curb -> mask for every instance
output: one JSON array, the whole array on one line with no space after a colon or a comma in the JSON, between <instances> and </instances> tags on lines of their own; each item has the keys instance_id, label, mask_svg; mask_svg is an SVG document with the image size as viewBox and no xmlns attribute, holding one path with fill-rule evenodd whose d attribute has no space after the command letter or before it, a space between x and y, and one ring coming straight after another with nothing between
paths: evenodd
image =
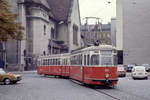
<instances>
[{"instance_id":1,"label":"curb","mask_svg":"<svg viewBox=\"0 0 150 100\"><path fill-rule=\"evenodd\" d=\"M35 71L13 71L10 73L19 74L33 74L37 73L36 69Z\"/></svg>"}]
</instances>

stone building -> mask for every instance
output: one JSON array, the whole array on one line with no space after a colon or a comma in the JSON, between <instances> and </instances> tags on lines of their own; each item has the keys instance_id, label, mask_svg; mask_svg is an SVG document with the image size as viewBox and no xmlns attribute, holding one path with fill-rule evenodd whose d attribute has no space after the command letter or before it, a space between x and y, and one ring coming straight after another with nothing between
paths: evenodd
<instances>
[{"instance_id":1,"label":"stone building","mask_svg":"<svg viewBox=\"0 0 150 100\"><path fill-rule=\"evenodd\" d=\"M43 55L60 53L69 52L80 47L80 17L79 4L78 0L7 0L11 5L12 7L12 11L19 14L17 21L21 22L25 29L24 33L24 37L22 41L10 40L7 42L6 49L6 60L9 65L9 67L8 65L9 70L27 70L34 69L36 66L36 59L39 55Z\"/></svg>"},{"instance_id":2,"label":"stone building","mask_svg":"<svg viewBox=\"0 0 150 100\"><path fill-rule=\"evenodd\" d=\"M149 29L150 23L150 8L149 3L150 5L150 0L117 0L117 22L116 20L117 27L116 38L117 42L117 46L118 50L123 50L123 61L125 65L130 64L136 63L136 64L140 65L144 63L146 63L150 64L150 27Z\"/></svg>"}]
</instances>

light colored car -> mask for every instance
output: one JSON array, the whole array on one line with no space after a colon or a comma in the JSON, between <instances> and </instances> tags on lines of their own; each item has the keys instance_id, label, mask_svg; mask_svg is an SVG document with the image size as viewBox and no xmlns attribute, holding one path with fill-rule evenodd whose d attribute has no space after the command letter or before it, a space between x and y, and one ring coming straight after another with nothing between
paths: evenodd
<instances>
[{"instance_id":1,"label":"light colored car","mask_svg":"<svg viewBox=\"0 0 150 100\"><path fill-rule=\"evenodd\" d=\"M10 73L6 73L1 67L0 70L0 82L1 82L7 85L13 83L15 84L16 83L22 79L21 75L14 74Z\"/></svg>"},{"instance_id":2,"label":"light colored car","mask_svg":"<svg viewBox=\"0 0 150 100\"><path fill-rule=\"evenodd\" d=\"M150 65L148 64L142 64L142 67L143 65L146 69L146 71L150 72Z\"/></svg>"},{"instance_id":3,"label":"light colored car","mask_svg":"<svg viewBox=\"0 0 150 100\"><path fill-rule=\"evenodd\" d=\"M120 77L125 77L126 76L126 72L125 68L120 66L121 67L117 67L118 75Z\"/></svg>"},{"instance_id":4,"label":"light colored car","mask_svg":"<svg viewBox=\"0 0 150 100\"><path fill-rule=\"evenodd\" d=\"M144 66L136 66L132 68L132 78L134 79L139 78L148 79L148 72L146 72L146 70Z\"/></svg>"}]
</instances>

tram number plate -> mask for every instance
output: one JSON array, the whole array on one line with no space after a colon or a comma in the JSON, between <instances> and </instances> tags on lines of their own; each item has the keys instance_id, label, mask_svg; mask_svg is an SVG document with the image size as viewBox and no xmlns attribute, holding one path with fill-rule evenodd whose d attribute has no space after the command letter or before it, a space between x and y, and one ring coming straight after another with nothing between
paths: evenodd
<instances>
[{"instance_id":1,"label":"tram number plate","mask_svg":"<svg viewBox=\"0 0 150 100\"><path fill-rule=\"evenodd\" d=\"M109 69L105 69L105 72L109 72Z\"/></svg>"}]
</instances>

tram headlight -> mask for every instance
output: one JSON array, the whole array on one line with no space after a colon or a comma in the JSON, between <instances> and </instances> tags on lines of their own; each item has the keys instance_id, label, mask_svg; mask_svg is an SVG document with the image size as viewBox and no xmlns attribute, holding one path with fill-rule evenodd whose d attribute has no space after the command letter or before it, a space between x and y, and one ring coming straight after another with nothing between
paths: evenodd
<instances>
[{"instance_id":1,"label":"tram headlight","mask_svg":"<svg viewBox=\"0 0 150 100\"><path fill-rule=\"evenodd\" d=\"M109 76L109 74L105 74L105 77L108 78Z\"/></svg>"}]
</instances>

